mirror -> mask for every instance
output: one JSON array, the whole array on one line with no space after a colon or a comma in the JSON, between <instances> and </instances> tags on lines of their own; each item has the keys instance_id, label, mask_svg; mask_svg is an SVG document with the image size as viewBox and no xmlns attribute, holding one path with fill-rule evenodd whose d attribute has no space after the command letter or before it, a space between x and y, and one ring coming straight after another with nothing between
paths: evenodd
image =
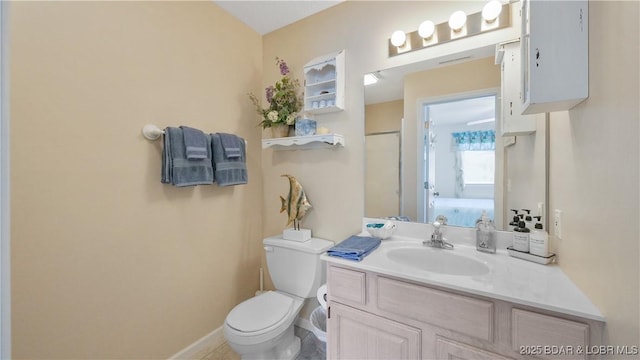
<instances>
[{"instance_id":1,"label":"mirror","mask_svg":"<svg viewBox=\"0 0 640 360\"><path fill-rule=\"evenodd\" d=\"M541 215L546 226L546 120L544 115L536 115L537 131L533 134L503 137L500 131L500 66L494 63L494 45L446 59L435 59L374 72L379 81L365 87L365 217L394 217L411 222L432 222L437 215L445 215L448 219L448 225L473 227L483 210L493 218L499 230L511 230L512 209L524 213L523 209L529 210L532 215Z\"/></svg>"}]
</instances>

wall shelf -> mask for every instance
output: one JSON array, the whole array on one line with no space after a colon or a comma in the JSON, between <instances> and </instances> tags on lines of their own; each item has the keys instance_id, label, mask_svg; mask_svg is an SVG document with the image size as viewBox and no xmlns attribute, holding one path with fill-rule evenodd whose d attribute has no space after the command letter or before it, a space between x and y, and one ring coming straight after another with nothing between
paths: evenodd
<instances>
[{"instance_id":1,"label":"wall shelf","mask_svg":"<svg viewBox=\"0 0 640 360\"><path fill-rule=\"evenodd\" d=\"M319 57L311 61L304 66L304 112L312 114L321 114L340 111L344 110L345 66L345 52L342 50L337 52Z\"/></svg>"},{"instance_id":2,"label":"wall shelf","mask_svg":"<svg viewBox=\"0 0 640 360\"><path fill-rule=\"evenodd\" d=\"M299 136L290 137L263 139L262 142L262 148L264 149L272 147L275 150L299 150L303 149L326 148L338 146L344 146L344 136L337 134L327 134L323 135Z\"/></svg>"}]
</instances>

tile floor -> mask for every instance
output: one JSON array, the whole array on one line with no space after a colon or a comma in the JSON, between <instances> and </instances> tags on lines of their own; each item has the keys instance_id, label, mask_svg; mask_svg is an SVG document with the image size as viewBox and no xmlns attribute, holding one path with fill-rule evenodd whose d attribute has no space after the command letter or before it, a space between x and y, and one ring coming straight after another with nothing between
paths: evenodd
<instances>
[{"instance_id":1,"label":"tile floor","mask_svg":"<svg viewBox=\"0 0 640 360\"><path fill-rule=\"evenodd\" d=\"M317 348L316 343L315 335L305 329L295 326L295 335L301 338L301 351L296 360L325 360L326 357L325 353ZM240 360L239 355L232 350L226 342L200 360Z\"/></svg>"}]
</instances>

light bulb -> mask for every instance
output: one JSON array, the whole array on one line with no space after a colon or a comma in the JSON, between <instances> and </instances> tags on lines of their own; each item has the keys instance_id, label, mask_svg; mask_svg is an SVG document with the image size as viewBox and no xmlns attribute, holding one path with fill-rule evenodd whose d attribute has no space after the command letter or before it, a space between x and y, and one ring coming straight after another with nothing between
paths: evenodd
<instances>
[{"instance_id":1,"label":"light bulb","mask_svg":"<svg viewBox=\"0 0 640 360\"><path fill-rule=\"evenodd\" d=\"M454 31L459 31L464 27L466 23L467 17L466 13L463 11L456 11L450 16L449 21L448 23L450 28Z\"/></svg>"},{"instance_id":2,"label":"light bulb","mask_svg":"<svg viewBox=\"0 0 640 360\"><path fill-rule=\"evenodd\" d=\"M487 22L490 23L494 22L498 17L500 14L502 10L502 4L497 0L493 0L489 2L483 7L482 14L483 19Z\"/></svg>"},{"instance_id":3,"label":"light bulb","mask_svg":"<svg viewBox=\"0 0 640 360\"><path fill-rule=\"evenodd\" d=\"M393 33L391 37L391 42L394 46L399 47L403 46L405 43L406 39L406 35L404 31L398 30L394 32Z\"/></svg>"},{"instance_id":4,"label":"light bulb","mask_svg":"<svg viewBox=\"0 0 640 360\"><path fill-rule=\"evenodd\" d=\"M434 33L435 29L435 25L432 21L428 20L423 22L419 25L418 32L421 37L425 39L428 39L432 37Z\"/></svg>"}]
</instances>

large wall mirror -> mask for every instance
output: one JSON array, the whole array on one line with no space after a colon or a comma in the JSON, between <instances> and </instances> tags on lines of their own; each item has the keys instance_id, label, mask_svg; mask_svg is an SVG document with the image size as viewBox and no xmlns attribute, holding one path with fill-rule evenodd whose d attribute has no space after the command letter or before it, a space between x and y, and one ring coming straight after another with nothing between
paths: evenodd
<instances>
[{"instance_id":1,"label":"large wall mirror","mask_svg":"<svg viewBox=\"0 0 640 360\"><path fill-rule=\"evenodd\" d=\"M541 215L546 225L547 181L547 126L544 114L536 116L537 130L532 134L502 137L500 125L500 65L495 64L494 56L495 46L490 46L461 54L374 72L379 81L365 86L365 169L365 217L392 217L413 222L432 222L437 215L446 215L449 225L471 227L484 211L494 220L500 230L509 230L513 209L523 213L529 210L532 215Z\"/></svg>"}]
</instances>

